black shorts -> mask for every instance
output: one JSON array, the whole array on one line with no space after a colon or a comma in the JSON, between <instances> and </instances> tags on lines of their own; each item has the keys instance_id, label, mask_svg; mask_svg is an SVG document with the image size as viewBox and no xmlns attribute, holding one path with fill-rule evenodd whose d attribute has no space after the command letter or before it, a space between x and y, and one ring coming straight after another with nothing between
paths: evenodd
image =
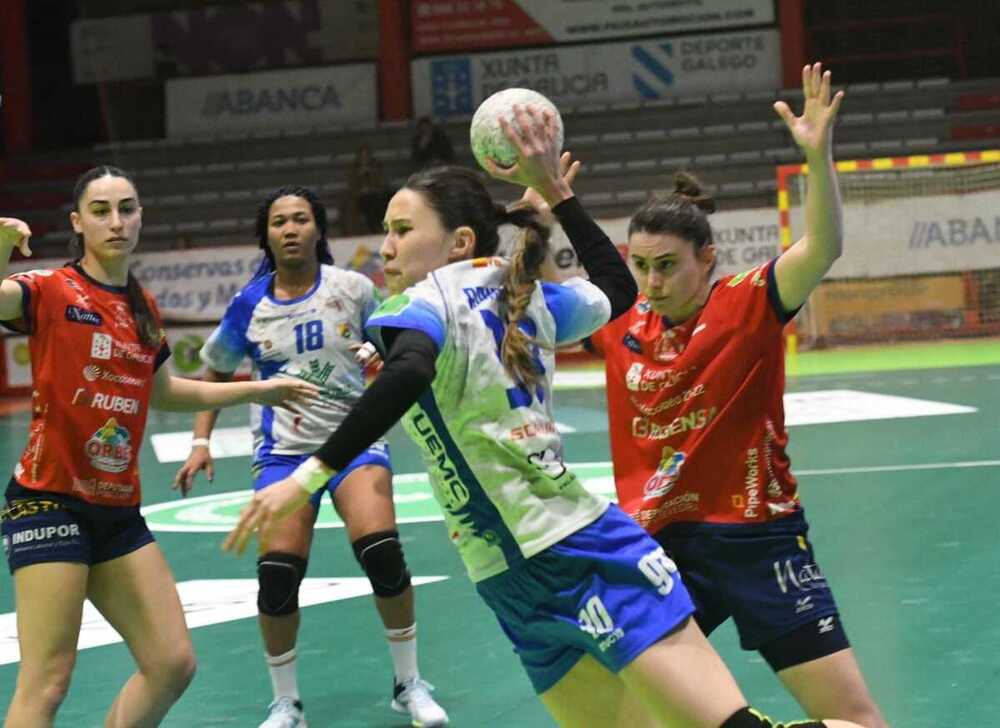
<instances>
[{"instance_id":1,"label":"black shorts","mask_svg":"<svg viewBox=\"0 0 1000 728\"><path fill-rule=\"evenodd\" d=\"M812 546L807 538L808 524L800 511L775 521L760 525L698 524L673 524L654 536L676 564L696 606L695 619L706 635L732 616L743 648L760 652L776 671L833 653L849 646L840 622L837 606L826 579L816 562Z\"/></svg>"},{"instance_id":2,"label":"black shorts","mask_svg":"<svg viewBox=\"0 0 1000 728\"><path fill-rule=\"evenodd\" d=\"M25 488L12 480L7 490L5 507L0 515L0 530L11 574L22 567L39 563L68 562L95 565L130 553L155 540L138 508L102 508L71 498Z\"/></svg>"}]
</instances>

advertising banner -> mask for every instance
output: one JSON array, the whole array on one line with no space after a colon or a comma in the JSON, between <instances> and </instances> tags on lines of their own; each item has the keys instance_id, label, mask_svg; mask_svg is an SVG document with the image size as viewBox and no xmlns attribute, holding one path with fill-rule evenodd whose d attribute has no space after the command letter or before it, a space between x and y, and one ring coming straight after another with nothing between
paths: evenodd
<instances>
[{"instance_id":1,"label":"advertising banner","mask_svg":"<svg viewBox=\"0 0 1000 728\"><path fill-rule=\"evenodd\" d=\"M962 274L953 274L877 280L825 281L813 293L809 301L808 332L813 338L875 338L901 331L932 331L944 336L949 329L959 329L964 325L967 312L966 289Z\"/></svg>"},{"instance_id":2,"label":"advertising banner","mask_svg":"<svg viewBox=\"0 0 1000 728\"><path fill-rule=\"evenodd\" d=\"M70 30L70 44L73 63L74 83L79 84L147 78L155 76L156 63L149 15L129 15L109 18L90 18L73 21Z\"/></svg>"},{"instance_id":3,"label":"advertising banner","mask_svg":"<svg viewBox=\"0 0 1000 728\"><path fill-rule=\"evenodd\" d=\"M171 80L166 85L167 135L171 136L317 127L348 123L374 124L376 120L376 73L374 64L351 65Z\"/></svg>"},{"instance_id":4,"label":"advertising banner","mask_svg":"<svg viewBox=\"0 0 1000 728\"><path fill-rule=\"evenodd\" d=\"M999 268L1000 262L1000 199L1000 191L989 190L962 194L914 196L844 203L844 252L828 274L827 279L872 277ZM790 218L794 237L800 235L804 227L803 208L792 208Z\"/></svg>"},{"instance_id":5,"label":"advertising banner","mask_svg":"<svg viewBox=\"0 0 1000 728\"><path fill-rule=\"evenodd\" d=\"M347 61L375 60L378 48L378 23L376 3L329 0L286 0L278 2L259 2L192 8L185 10L75 20L71 27L71 46L75 80L78 84L143 78L212 75L289 67L318 66Z\"/></svg>"},{"instance_id":6,"label":"advertising banner","mask_svg":"<svg viewBox=\"0 0 1000 728\"><path fill-rule=\"evenodd\" d=\"M526 45L545 45L647 35L654 35L774 23L774 0L665 0L637 3L610 2L604 0L424 0L414 0L411 5L412 48L418 55L459 50L478 50Z\"/></svg>"},{"instance_id":7,"label":"advertising banner","mask_svg":"<svg viewBox=\"0 0 1000 728\"><path fill-rule=\"evenodd\" d=\"M441 117L472 114L484 98L507 87L529 87L545 95L562 109L591 104L653 100L678 96L720 92L766 90L781 86L780 39L777 30L761 30L638 41L421 58L410 63L415 114Z\"/></svg>"},{"instance_id":8,"label":"advertising banner","mask_svg":"<svg viewBox=\"0 0 1000 728\"><path fill-rule=\"evenodd\" d=\"M773 208L758 208L718 212L710 216L717 257L715 278L746 271L767 261L780 254L780 231ZM550 239L551 254L544 270L546 277L553 280L564 280L568 277L585 275L565 234L557 224ZM598 222L609 238L623 250L626 244L629 218L602 219ZM508 253L512 248L517 229L510 228L503 231L503 252Z\"/></svg>"}]
</instances>

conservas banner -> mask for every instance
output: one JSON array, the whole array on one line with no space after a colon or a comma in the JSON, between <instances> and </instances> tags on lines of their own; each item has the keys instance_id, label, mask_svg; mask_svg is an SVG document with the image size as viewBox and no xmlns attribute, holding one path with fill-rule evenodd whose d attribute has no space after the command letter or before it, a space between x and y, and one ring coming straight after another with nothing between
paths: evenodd
<instances>
[{"instance_id":1,"label":"conservas banner","mask_svg":"<svg viewBox=\"0 0 1000 728\"><path fill-rule=\"evenodd\" d=\"M600 103L638 101L716 92L749 91L777 88L781 86L780 40L777 30L764 30L578 46L421 58L411 63L413 101L416 115L431 114L438 117L473 114L480 102L498 90L511 87L529 87L545 95L561 108Z\"/></svg>"},{"instance_id":2,"label":"conservas banner","mask_svg":"<svg viewBox=\"0 0 1000 728\"><path fill-rule=\"evenodd\" d=\"M771 24L774 20L773 0L665 0L637 3L612 2L601 0L413 0L411 7L412 49L419 54L461 50L478 50L526 45L542 45L647 35L654 35L740 26Z\"/></svg>"},{"instance_id":3,"label":"conservas banner","mask_svg":"<svg viewBox=\"0 0 1000 728\"><path fill-rule=\"evenodd\" d=\"M167 135L172 136L318 127L349 123L374 124L376 120L376 71L373 63L290 70L170 80L166 86Z\"/></svg>"},{"instance_id":4,"label":"conservas banner","mask_svg":"<svg viewBox=\"0 0 1000 728\"><path fill-rule=\"evenodd\" d=\"M167 321L201 323L220 320L229 302L256 270L261 259L261 251L254 245L178 250L134 254L130 270L140 283L155 299L162 315ZM771 208L719 212L711 217L718 254L717 275L741 272L772 258L779 253L779 234L776 215ZM383 235L368 235L328 240L335 265L367 275L381 289L384 285L380 252ZM556 225L550 243L550 259L546 269L550 278L560 279L582 274L571 245L562 230ZM627 241L628 217L597 221L614 243L624 245ZM61 266L65 258L40 260L21 260L10 264L9 273ZM516 228L505 228L502 232L502 254L511 250Z\"/></svg>"}]
</instances>

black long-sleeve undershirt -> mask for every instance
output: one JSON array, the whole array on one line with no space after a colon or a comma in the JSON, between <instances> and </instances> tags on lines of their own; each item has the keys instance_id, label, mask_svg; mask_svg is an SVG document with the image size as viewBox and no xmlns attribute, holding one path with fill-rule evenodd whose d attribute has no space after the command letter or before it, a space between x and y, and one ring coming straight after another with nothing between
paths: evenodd
<instances>
[{"instance_id":1,"label":"black long-sleeve undershirt","mask_svg":"<svg viewBox=\"0 0 1000 728\"><path fill-rule=\"evenodd\" d=\"M604 232L586 212L576 197L571 197L552 208L586 272L591 283L599 288L608 298L611 304L611 321L632 308L638 294L638 288L632 275L617 249Z\"/></svg>"},{"instance_id":2,"label":"black long-sleeve undershirt","mask_svg":"<svg viewBox=\"0 0 1000 728\"><path fill-rule=\"evenodd\" d=\"M382 370L362 395L342 422L315 454L324 463L337 470L343 470L355 458L392 427L429 387L436 373L435 363L439 348L430 336L418 330L383 328L382 335L388 349Z\"/></svg>"}]
</instances>

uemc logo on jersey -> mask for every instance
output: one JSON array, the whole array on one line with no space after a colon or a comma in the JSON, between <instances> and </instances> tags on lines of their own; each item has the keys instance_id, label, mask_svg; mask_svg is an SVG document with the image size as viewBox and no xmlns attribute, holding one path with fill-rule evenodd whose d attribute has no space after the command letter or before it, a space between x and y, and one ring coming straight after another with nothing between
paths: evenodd
<instances>
[{"instance_id":1,"label":"uemc logo on jersey","mask_svg":"<svg viewBox=\"0 0 1000 728\"><path fill-rule=\"evenodd\" d=\"M97 312L73 305L68 305L65 310L65 317L67 321L94 326L99 326L103 324L102 316Z\"/></svg>"},{"instance_id":2,"label":"uemc logo on jersey","mask_svg":"<svg viewBox=\"0 0 1000 728\"><path fill-rule=\"evenodd\" d=\"M457 468L448 455L442 442L425 412L418 412L411 420L413 428L419 436L421 445L430 459L434 461L436 468L437 479L440 483L439 498L442 506L451 513L456 514L470 501L470 495L469 490L458 475Z\"/></svg>"},{"instance_id":3,"label":"uemc logo on jersey","mask_svg":"<svg viewBox=\"0 0 1000 728\"><path fill-rule=\"evenodd\" d=\"M132 449L130 433L126 428L119 426L116 419L112 417L88 439L85 445L85 451L93 467L101 471L116 473L124 471L132 461Z\"/></svg>"}]
</instances>

